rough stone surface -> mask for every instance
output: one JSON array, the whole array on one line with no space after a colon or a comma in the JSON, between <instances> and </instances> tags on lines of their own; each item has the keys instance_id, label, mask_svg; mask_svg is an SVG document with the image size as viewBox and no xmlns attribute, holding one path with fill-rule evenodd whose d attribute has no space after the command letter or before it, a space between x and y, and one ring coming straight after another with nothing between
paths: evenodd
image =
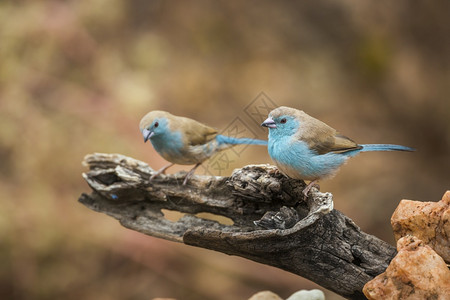
<instances>
[{"instance_id":1,"label":"rough stone surface","mask_svg":"<svg viewBox=\"0 0 450 300\"><path fill-rule=\"evenodd\" d=\"M247 300L284 300L281 298L276 294L270 291L262 291L255 294Z\"/></svg>"},{"instance_id":2,"label":"rough stone surface","mask_svg":"<svg viewBox=\"0 0 450 300\"><path fill-rule=\"evenodd\" d=\"M285 300L325 300L325 296L323 292L322 291L317 289L312 289L314 290L301 290L293 294L288 298Z\"/></svg>"},{"instance_id":3,"label":"rough stone surface","mask_svg":"<svg viewBox=\"0 0 450 300\"><path fill-rule=\"evenodd\" d=\"M287 300L325 300L325 296L323 292L322 291L317 289L312 289L314 290L301 290L297 292L296 292L286 299ZM262 291L255 294L250 298L247 300L283 300L278 295L270 291Z\"/></svg>"},{"instance_id":4,"label":"rough stone surface","mask_svg":"<svg viewBox=\"0 0 450 300\"><path fill-rule=\"evenodd\" d=\"M398 240L402 237L408 235L412 235L418 238L431 247L448 263L450 263L450 191L447 191L440 202L423 202L407 200L402 200L391 218L391 222L396 240Z\"/></svg>"},{"instance_id":5,"label":"rough stone surface","mask_svg":"<svg viewBox=\"0 0 450 300\"><path fill-rule=\"evenodd\" d=\"M397 243L397 247L398 253L384 273L379 275L365 285L363 289L365 296L369 299L423 299L446 300L450 299L450 271L442 258L430 247L416 237L410 236L406 236L399 239Z\"/></svg>"}]
</instances>

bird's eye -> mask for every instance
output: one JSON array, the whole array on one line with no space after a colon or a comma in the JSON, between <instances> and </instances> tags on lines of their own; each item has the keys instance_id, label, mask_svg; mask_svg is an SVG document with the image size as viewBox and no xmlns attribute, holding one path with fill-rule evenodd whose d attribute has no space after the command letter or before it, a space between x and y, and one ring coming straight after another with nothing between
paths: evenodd
<instances>
[{"instance_id":1,"label":"bird's eye","mask_svg":"<svg viewBox=\"0 0 450 300\"><path fill-rule=\"evenodd\" d=\"M284 118L280 120L280 124L281 123L283 124L287 122L286 118Z\"/></svg>"},{"instance_id":2,"label":"bird's eye","mask_svg":"<svg viewBox=\"0 0 450 300\"><path fill-rule=\"evenodd\" d=\"M157 122L155 122L154 126L156 129L159 125L159 123Z\"/></svg>"}]
</instances>

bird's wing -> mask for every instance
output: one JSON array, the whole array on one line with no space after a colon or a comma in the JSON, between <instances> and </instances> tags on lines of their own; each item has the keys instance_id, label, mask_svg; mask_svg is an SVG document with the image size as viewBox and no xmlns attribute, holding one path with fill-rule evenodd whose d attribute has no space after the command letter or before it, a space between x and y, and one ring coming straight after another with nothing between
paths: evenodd
<instances>
[{"instance_id":1,"label":"bird's wing","mask_svg":"<svg viewBox=\"0 0 450 300\"><path fill-rule=\"evenodd\" d=\"M302 136L302 140L308 143L308 145L311 150L315 150L319 154L325 154L331 152L340 153L355 149L359 149L363 148L355 142L349 138L337 132L332 128L323 123L322 122L321 126L313 126L316 128L303 131Z\"/></svg>"},{"instance_id":2,"label":"bird's wing","mask_svg":"<svg viewBox=\"0 0 450 300\"><path fill-rule=\"evenodd\" d=\"M351 139L345 136L338 133L334 136L334 143L330 151L333 152L339 152L337 153L345 152L351 150L362 149L362 146L359 145Z\"/></svg>"},{"instance_id":3,"label":"bird's wing","mask_svg":"<svg viewBox=\"0 0 450 300\"><path fill-rule=\"evenodd\" d=\"M197 145L204 144L214 139L217 134L217 130L213 128L191 119L183 118L181 123L180 121L181 129L184 133L188 143L191 145Z\"/></svg>"}]
</instances>

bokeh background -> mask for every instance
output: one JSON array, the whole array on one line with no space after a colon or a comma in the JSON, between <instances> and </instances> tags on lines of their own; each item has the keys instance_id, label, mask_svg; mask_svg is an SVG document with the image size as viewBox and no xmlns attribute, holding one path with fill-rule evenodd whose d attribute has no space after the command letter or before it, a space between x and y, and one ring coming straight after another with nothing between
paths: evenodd
<instances>
[{"instance_id":1,"label":"bokeh background","mask_svg":"<svg viewBox=\"0 0 450 300\"><path fill-rule=\"evenodd\" d=\"M394 244L389 218L401 199L438 201L450 185L450 25L448 1L274 1L184 1L92 0L88 1L0 1L0 299L151 299L155 297L171 297L179 299L246 299L258 291L270 289L285 298L299 289L318 288L315 284L292 274L235 257L164 241L127 230L108 216L92 212L77 202L79 195L90 190L80 175L86 169L80 164L85 154L96 152L119 153L145 161L157 169L165 164L148 143L144 144L138 128L139 119L149 110L160 109L196 119L221 130L239 116L260 139L268 134L245 114L245 108L262 95L277 104L302 109L361 143L396 143L417 148L415 153L366 153L350 161L335 178L321 183L321 190L334 193L335 207L350 217L365 231ZM248 147L220 174L229 176L233 169L251 163L270 163L266 150L259 147ZM327 299L342 299L326 290ZM188 167L175 167L172 172Z\"/></svg>"}]
</instances>

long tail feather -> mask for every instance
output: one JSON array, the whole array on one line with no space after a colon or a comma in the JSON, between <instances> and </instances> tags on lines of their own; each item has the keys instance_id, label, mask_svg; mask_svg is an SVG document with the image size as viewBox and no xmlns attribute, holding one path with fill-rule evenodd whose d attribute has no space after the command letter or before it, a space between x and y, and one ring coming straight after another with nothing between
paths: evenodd
<instances>
[{"instance_id":1,"label":"long tail feather","mask_svg":"<svg viewBox=\"0 0 450 300\"><path fill-rule=\"evenodd\" d=\"M399 145L387 144L364 144L360 145L360 146L364 147L360 150L360 152L379 151L406 151L411 152L416 150L416 149L404 146Z\"/></svg>"},{"instance_id":2,"label":"long tail feather","mask_svg":"<svg viewBox=\"0 0 450 300\"><path fill-rule=\"evenodd\" d=\"M243 144L256 145L262 145L267 146L268 142L264 140L255 139L247 138L238 138L230 137L222 135L217 135L216 138L220 145L221 144L239 145Z\"/></svg>"}]
</instances>

